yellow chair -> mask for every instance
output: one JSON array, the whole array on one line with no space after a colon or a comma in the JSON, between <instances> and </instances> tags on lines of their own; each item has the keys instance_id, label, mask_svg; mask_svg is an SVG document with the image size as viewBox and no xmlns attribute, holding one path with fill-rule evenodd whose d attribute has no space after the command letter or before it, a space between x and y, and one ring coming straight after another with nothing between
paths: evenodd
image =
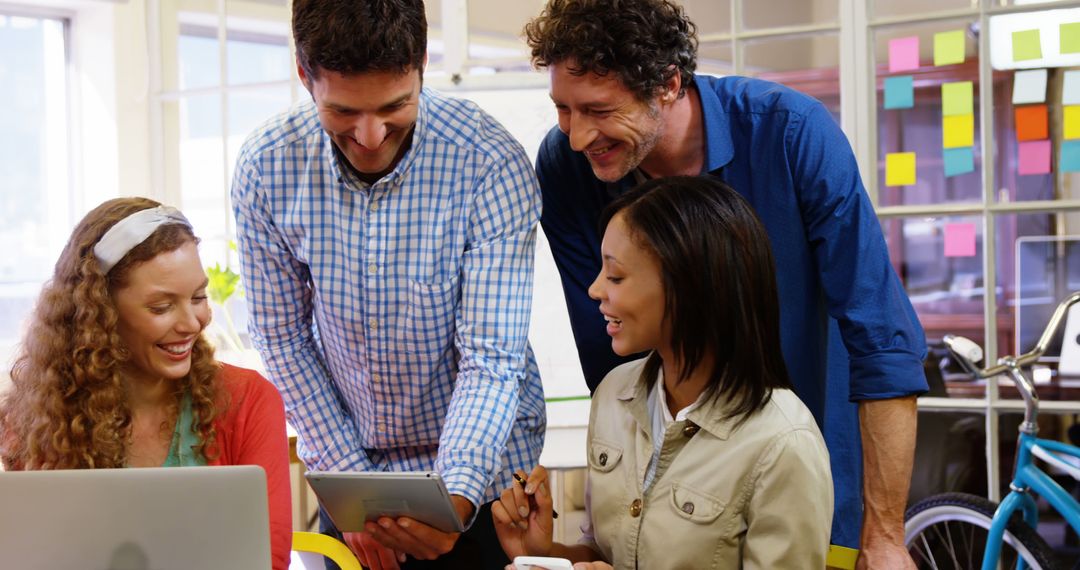
<instances>
[{"instance_id":1,"label":"yellow chair","mask_svg":"<svg viewBox=\"0 0 1080 570\"><path fill-rule=\"evenodd\" d=\"M826 564L827 569L832 570L854 570L858 556L858 550L835 545L830 545L827 555Z\"/></svg>"},{"instance_id":2,"label":"yellow chair","mask_svg":"<svg viewBox=\"0 0 1080 570\"><path fill-rule=\"evenodd\" d=\"M343 570L363 570L362 566L349 548L342 542L332 537L318 533L295 531L292 536L292 550L298 552L308 552L322 555L336 563Z\"/></svg>"}]
</instances>

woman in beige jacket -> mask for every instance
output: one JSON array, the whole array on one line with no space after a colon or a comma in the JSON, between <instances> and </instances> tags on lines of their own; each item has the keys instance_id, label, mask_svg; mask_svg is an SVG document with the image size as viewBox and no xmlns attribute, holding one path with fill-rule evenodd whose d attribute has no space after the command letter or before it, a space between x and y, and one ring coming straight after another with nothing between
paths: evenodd
<instances>
[{"instance_id":1,"label":"woman in beige jacket","mask_svg":"<svg viewBox=\"0 0 1080 570\"><path fill-rule=\"evenodd\" d=\"M507 489L493 506L497 534L508 556L557 556L581 563L575 568L703 569L708 568L824 568L833 508L828 452L812 415L793 392L781 353L775 269L766 232L748 204L728 186L712 177L673 177L648 181L612 203L604 216L603 269L589 290L600 303L614 351L622 356L651 350L647 357L614 369L593 396L588 441L587 514L582 541L574 545L553 544L551 500L543 467L535 468L525 487Z\"/></svg>"}]
</instances>

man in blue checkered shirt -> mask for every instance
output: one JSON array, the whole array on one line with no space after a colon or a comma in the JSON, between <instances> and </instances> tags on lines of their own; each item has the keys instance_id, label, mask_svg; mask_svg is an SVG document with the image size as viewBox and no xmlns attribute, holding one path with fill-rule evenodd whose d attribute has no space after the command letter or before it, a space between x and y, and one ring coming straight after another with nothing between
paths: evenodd
<instances>
[{"instance_id":1,"label":"man in blue checkered shirt","mask_svg":"<svg viewBox=\"0 0 1080 570\"><path fill-rule=\"evenodd\" d=\"M421 86L426 57L426 22L422 0L293 0L293 24L299 76L314 99L270 120L250 135L239 155L232 191L253 339L299 433L298 454L310 469L328 471L439 471L468 530L459 538L410 519L385 517L343 537L367 568L407 568L417 560L437 559L442 568L501 568L508 562L495 539L487 504L512 483L512 470L533 468L543 445L545 410L538 370L528 342L535 234L540 212L540 195L531 164L521 147L503 127L472 103L448 98ZM323 516L323 529L334 533L330 520Z\"/></svg>"}]
</instances>

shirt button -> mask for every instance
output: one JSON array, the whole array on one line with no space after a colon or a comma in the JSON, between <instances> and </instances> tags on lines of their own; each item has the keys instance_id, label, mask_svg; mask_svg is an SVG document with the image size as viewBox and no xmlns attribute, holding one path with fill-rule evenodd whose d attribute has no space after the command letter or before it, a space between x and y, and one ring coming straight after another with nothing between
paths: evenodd
<instances>
[{"instance_id":1,"label":"shirt button","mask_svg":"<svg viewBox=\"0 0 1080 570\"><path fill-rule=\"evenodd\" d=\"M682 505L681 510L688 515L692 515L694 511L694 504L691 502L687 502Z\"/></svg>"},{"instance_id":2,"label":"shirt button","mask_svg":"<svg viewBox=\"0 0 1080 570\"><path fill-rule=\"evenodd\" d=\"M381 376L380 376L377 374L376 374L372 376L372 379L374 383L378 383L381 382Z\"/></svg>"},{"instance_id":3,"label":"shirt button","mask_svg":"<svg viewBox=\"0 0 1080 570\"><path fill-rule=\"evenodd\" d=\"M605 451L605 453L601 453L598 458L598 461L601 466L606 466L607 460L608 460L608 456Z\"/></svg>"},{"instance_id":4,"label":"shirt button","mask_svg":"<svg viewBox=\"0 0 1080 570\"><path fill-rule=\"evenodd\" d=\"M631 516L635 518L639 517L641 513L642 509L642 503L640 499L636 499L631 503L629 511Z\"/></svg>"},{"instance_id":5,"label":"shirt button","mask_svg":"<svg viewBox=\"0 0 1080 570\"><path fill-rule=\"evenodd\" d=\"M383 433L386 431L386 427L385 423L378 423L376 427L377 431L381 433Z\"/></svg>"},{"instance_id":6,"label":"shirt button","mask_svg":"<svg viewBox=\"0 0 1080 570\"><path fill-rule=\"evenodd\" d=\"M700 427L693 423L688 421L683 430L683 435L688 438L691 438L699 431Z\"/></svg>"},{"instance_id":7,"label":"shirt button","mask_svg":"<svg viewBox=\"0 0 1080 570\"><path fill-rule=\"evenodd\" d=\"M370 204L369 209L372 211L377 211L379 208L379 203L376 201L372 201Z\"/></svg>"},{"instance_id":8,"label":"shirt button","mask_svg":"<svg viewBox=\"0 0 1080 570\"><path fill-rule=\"evenodd\" d=\"M369 328L373 330L378 328L378 320L373 318L369 320Z\"/></svg>"},{"instance_id":9,"label":"shirt button","mask_svg":"<svg viewBox=\"0 0 1080 570\"><path fill-rule=\"evenodd\" d=\"M373 263L368 265L368 273L371 274L377 274L378 270L378 266Z\"/></svg>"}]
</instances>

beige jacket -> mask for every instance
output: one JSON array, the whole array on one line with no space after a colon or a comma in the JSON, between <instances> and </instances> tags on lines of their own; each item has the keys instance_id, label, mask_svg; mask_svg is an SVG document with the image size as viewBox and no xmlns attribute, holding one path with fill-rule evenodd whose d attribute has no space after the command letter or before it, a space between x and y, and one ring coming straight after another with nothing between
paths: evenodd
<instances>
[{"instance_id":1,"label":"beige jacket","mask_svg":"<svg viewBox=\"0 0 1080 570\"><path fill-rule=\"evenodd\" d=\"M833 492L827 449L811 414L791 390L775 390L768 404L736 428L733 420L720 420L723 401L711 400L689 412L686 421L669 424L652 487L643 495L642 484L653 449L646 385L638 380L644 359L617 367L603 381L593 396L588 439L589 508L594 542L590 546L619 569L820 569L825 567L833 508Z\"/></svg>"}]
</instances>

